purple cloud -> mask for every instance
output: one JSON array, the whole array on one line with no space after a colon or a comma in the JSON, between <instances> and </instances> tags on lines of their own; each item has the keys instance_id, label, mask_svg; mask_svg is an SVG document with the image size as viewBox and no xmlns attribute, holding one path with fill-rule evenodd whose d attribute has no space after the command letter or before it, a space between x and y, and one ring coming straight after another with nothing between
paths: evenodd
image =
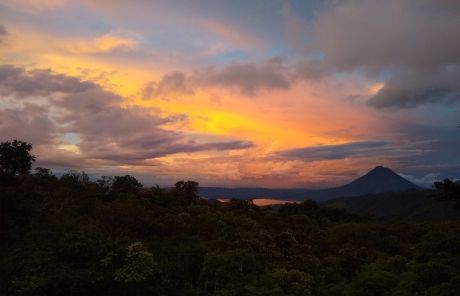
<instances>
[{"instance_id":1,"label":"purple cloud","mask_svg":"<svg viewBox=\"0 0 460 296\"><path fill-rule=\"evenodd\" d=\"M20 138L39 145L54 142L55 146L66 145L60 137L66 133L78 134L79 143L73 144L79 152L79 156L67 157L67 162L80 161L82 158L122 165L127 162L135 161L141 163L145 160L178 153L188 153L211 150L225 150L244 149L252 147L253 143L246 141L219 139L203 143L189 141L183 132L166 129L162 125L185 120L185 115L161 116L157 109L145 109L134 107L122 107L123 98L91 82L83 81L79 78L55 73L49 70L27 70L13 66L0 66L0 99L5 100L10 97L12 107L0 109L0 137L5 138ZM42 97L41 108L38 103L28 103L37 96Z\"/></svg>"}]
</instances>

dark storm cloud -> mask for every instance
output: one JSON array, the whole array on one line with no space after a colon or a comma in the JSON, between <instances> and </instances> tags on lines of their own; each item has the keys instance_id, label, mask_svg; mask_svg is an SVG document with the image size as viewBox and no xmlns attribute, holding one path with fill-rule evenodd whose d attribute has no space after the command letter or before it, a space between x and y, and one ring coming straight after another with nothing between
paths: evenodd
<instances>
[{"instance_id":1,"label":"dark storm cloud","mask_svg":"<svg viewBox=\"0 0 460 296\"><path fill-rule=\"evenodd\" d=\"M397 108L406 108L415 107L421 104L426 103L453 102L460 99L460 88L451 88L443 86L426 86L422 88L412 89L390 85L383 88L374 96L368 101L369 105L380 108L394 107Z\"/></svg>"},{"instance_id":2,"label":"dark storm cloud","mask_svg":"<svg viewBox=\"0 0 460 296\"><path fill-rule=\"evenodd\" d=\"M187 118L183 115L178 115L166 117L160 116L158 110L132 107L125 108L121 107L123 98L90 82L82 81L78 78L56 73L49 70L37 70L27 71L21 68L13 66L0 66L0 100L12 105L14 101L6 97L14 98L18 102L24 101L24 104L17 104L13 107L0 109L0 137L5 138L14 137L29 141L35 144L48 143L61 143L60 137L65 133L74 133L78 135L79 139L78 147L81 153L80 157L65 156L67 162L78 161L83 157L95 160L109 161L113 163L122 164L126 161L136 161L141 162L147 159L183 152L195 152L209 150L220 150L243 149L251 147L252 143L244 141L225 141L219 140L208 143L199 143L187 141L185 134L163 128L162 124L180 122ZM38 95L45 98L47 108L41 107L28 103L25 99L33 97Z\"/></svg>"},{"instance_id":3,"label":"dark storm cloud","mask_svg":"<svg viewBox=\"0 0 460 296\"><path fill-rule=\"evenodd\" d=\"M435 70L429 72L423 71L412 71L412 73L394 74L392 78L386 83L384 87L380 90L368 101L369 105L380 108L407 108L414 107L426 103L451 103L460 101L460 80L457 78L460 77L460 72L458 66L453 66L434 72Z\"/></svg>"},{"instance_id":4,"label":"dark storm cloud","mask_svg":"<svg viewBox=\"0 0 460 296\"><path fill-rule=\"evenodd\" d=\"M325 68L343 71L363 70L373 77L383 75L388 78L384 88L375 97L371 98L370 104L375 107L412 107L429 102L450 102L459 100L459 82L451 83L455 78L458 82L460 61L460 7L460 2L455 0L432 1L428 0L390 0L386 1L374 0L351 0L347 1L336 1L320 12L312 24L314 41L324 56Z\"/></svg>"}]
</instances>

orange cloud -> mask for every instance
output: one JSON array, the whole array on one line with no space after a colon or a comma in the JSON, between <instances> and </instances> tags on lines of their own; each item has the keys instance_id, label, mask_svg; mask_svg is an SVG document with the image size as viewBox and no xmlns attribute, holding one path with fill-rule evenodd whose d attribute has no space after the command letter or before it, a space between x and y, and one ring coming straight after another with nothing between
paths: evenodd
<instances>
[{"instance_id":1,"label":"orange cloud","mask_svg":"<svg viewBox=\"0 0 460 296\"><path fill-rule=\"evenodd\" d=\"M72 53L92 54L103 53L107 53L115 51L129 51L133 50L138 46L139 42L139 37L137 34L126 32L112 32L90 39L84 39L72 41L64 47Z\"/></svg>"}]
</instances>

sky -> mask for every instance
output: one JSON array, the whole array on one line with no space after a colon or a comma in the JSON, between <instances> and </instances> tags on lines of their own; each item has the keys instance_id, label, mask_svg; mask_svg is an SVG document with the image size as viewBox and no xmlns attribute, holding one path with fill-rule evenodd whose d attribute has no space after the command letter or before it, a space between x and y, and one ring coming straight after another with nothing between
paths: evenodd
<instances>
[{"instance_id":1,"label":"sky","mask_svg":"<svg viewBox=\"0 0 460 296\"><path fill-rule=\"evenodd\" d=\"M456 0L233 0L0 0L0 140L18 139L32 143L38 166L50 168L54 171L83 170L93 176L131 174L146 184L170 185L179 180L196 180L203 186L288 188L293 187L322 188L346 183L378 165L389 167L419 185L430 186L434 180L460 177L460 2Z\"/></svg>"}]
</instances>

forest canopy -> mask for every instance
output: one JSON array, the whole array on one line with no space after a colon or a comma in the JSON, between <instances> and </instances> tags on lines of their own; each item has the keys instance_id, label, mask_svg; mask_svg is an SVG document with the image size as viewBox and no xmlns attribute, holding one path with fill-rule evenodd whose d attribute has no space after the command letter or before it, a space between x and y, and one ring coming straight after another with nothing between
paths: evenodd
<instances>
[{"instance_id":1,"label":"forest canopy","mask_svg":"<svg viewBox=\"0 0 460 296\"><path fill-rule=\"evenodd\" d=\"M57 177L47 168L30 169L35 157L29 154L32 146L22 141L0 143L0 168L2 180L0 187L0 295L7 295L271 295L344 295L381 295L430 295L455 296L460 290L460 225L456 222L383 222L376 219L352 214L343 209L321 206L312 201L286 204L276 211L269 207L258 207L249 200L231 200L225 203L201 198L197 193L198 183L194 181L179 181L171 188L145 187L134 177L129 175L92 179L82 172L70 172ZM439 193L452 191L439 185Z\"/></svg>"}]
</instances>

